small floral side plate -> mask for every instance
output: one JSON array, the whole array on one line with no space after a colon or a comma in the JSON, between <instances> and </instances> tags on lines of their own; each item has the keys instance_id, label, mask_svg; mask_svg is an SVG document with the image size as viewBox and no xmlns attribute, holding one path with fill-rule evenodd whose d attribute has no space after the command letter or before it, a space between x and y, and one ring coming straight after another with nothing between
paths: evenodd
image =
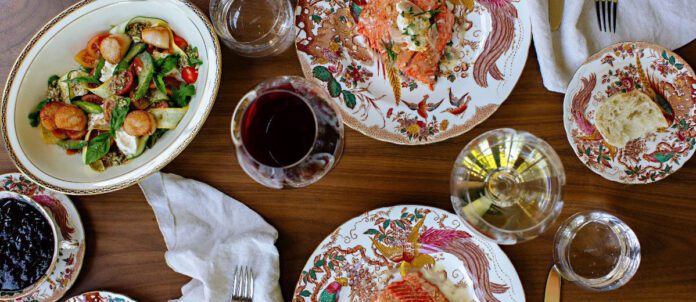
<instances>
[{"instance_id":1,"label":"small floral side plate","mask_svg":"<svg viewBox=\"0 0 696 302\"><path fill-rule=\"evenodd\" d=\"M496 244L478 236L454 214L435 208L420 206L403 205L372 210L348 221L333 232L321 243L310 257L302 272L293 296L292 302L338 302L342 301L367 302L390 282L391 274L385 278L384 272L398 272L401 267L423 267L426 263L445 271L448 279L459 286L466 288L472 301L525 301L525 295L519 278L509 259ZM420 247L420 253L401 248L407 243Z\"/></svg>"},{"instance_id":2,"label":"small floral side plate","mask_svg":"<svg viewBox=\"0 0 696 302\"><path fill-rule=\"evenodd\" d=\"M387 72L379 54L368 47L365 38L356 31L362 10L371 0L298 0L295 24L297 30L296 47L304 75L322 85L339 105L344 122L349 126L372 138L397 144L414 145L434 143L465 133L491 116L509 95L520 76L525 65L531 39L531 24L526 1L512 0L443 0L452 4L455 21L452 45L446 49L445 62L441 62L437 82L432 89L398 72Z\"/></svg>"},{"instance_id":3,"label":"small floral side plate","mask_svg":"<svg viewBox=\"0 0 696 302\"><path fill-rule=\"evenodd\" d=\"M94 291L85 293L70 298L64 301L66 302L135 302L135 300L123 295L115 293L104 291Z\"/></svg>"},{"instance_id":4,"label":"small floral side plate","mask_svg":"<svg viewBox=\"0 0 696 302\"><path fill-rule=\"evenodd\" d=\"M77 209L66 195L51 191L37 185L20 173L0 174L0 191L10 191L28 196L46 208L54 216L64 238L68 240L73 239L78 241L79 247L66 254L60 253L55 269L51 272L48 279L29 295L15 300L4 300L0 296L0 301L28 302L47 301L58 301L68 290L76 280L82 266L86 247L84 229Z\"/></svg>"},{"instance_id":5,"label":"small floral side plate","mask_svg":"<svg viewBox=\"0 0 696 302\"><path fill-rule=\"evenodd\" d=\"M585 64L579 68L569 85L564 102L564 126L570 143L580 160L593 171L607 179L625 184L645 184L658 181L677 171L693 154L696 143L696 80L692 68L679 56L660 46L642 42L627 42L613 45L606 48L589 58ZM617 148L607 143L594 125L594 118L596 107L614 94L627 92L638 89L651 97L660 107L669 124L667 128L631 141L623 148Z\"/></svg>"}]
</instances>

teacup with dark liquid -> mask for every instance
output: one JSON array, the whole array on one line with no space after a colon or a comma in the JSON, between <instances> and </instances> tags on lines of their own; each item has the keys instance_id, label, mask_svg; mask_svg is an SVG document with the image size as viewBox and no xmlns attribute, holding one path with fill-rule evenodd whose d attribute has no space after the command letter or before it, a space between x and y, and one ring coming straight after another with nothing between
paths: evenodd
<instances>
[{"instance_id":1,"label":"teacup with dark liquid","mask_svg":"<svg viewBox=\"0 0 696 302\"><path fill-rule=\"evenodd\" d=\"M22 297L30 293L45 280L56 264L59 248L73 249L75 245L72 241L64 241L54 221L47 211L29 197L19 194L5 191L0 193L0 297L13 299Z\"/></svg>"}]
</instances>

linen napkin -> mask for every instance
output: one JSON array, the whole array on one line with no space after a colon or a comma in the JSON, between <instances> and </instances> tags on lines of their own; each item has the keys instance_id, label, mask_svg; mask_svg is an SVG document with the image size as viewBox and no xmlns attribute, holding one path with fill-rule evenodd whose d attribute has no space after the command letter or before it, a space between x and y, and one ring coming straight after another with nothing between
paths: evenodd
<instances>
[{"instance_id":1,"label":"linen napkin","mask_svg":"<svg viewBox=\"0 0 696 302\"><path fill-rule=\"evenodd\" d=\"M587 58L605 47L615 43L629 41L640 41L654 43L670 49L681 47L696 38L696 0L671 0L667 1L649 0L619 0L616 33L601 32L598 26L595 9L595 0L529 0L533 38L544 84L548 90L565 93L569 82L577 69L584 63ZM560 27L558 31L552 32L549 20L549 1L562 1L563 5Z\"/></svg>"},{"instance_id":2,"label":"linen napkin","mask_svg":"<svg viewBox=\"0 0 696 302\"><path fill-rule=\"evenodd\" d=\"M182 297L174 301L187 302L218 301L223 302L232 301L231 289L233 273L237 264L253 267L254 279L254 301L282 302L278 280L279 276L279 255L274 243L278 235L277 231L261 217L242 203L226 195L206 184L171 174L157 173L140 183L142 189L148 202L153 209L168 250L165 254L166 263L175 271L191 277L192 281L182 287Z\"/></svg>"}]
</instances>

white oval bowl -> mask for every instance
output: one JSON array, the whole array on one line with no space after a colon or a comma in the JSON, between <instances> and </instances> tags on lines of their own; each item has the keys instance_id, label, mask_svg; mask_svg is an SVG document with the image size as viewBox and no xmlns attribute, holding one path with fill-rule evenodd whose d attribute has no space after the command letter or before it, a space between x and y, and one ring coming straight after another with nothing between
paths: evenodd
<instances>
[{"instance_id":1,"label":"white oval bowl","mask_svg":"<svg viewBox=\"0 0 696 302\"><path fill-rule=\"evenodd\" d=\"M221 66L220 46L213 28L205 14L189 2L180 0L152 0L148 1L126 0L84 0L68 8L46 24L30 41L20 54L9 75L2 99L2 133L6 148L13 162L22 173L44 187L60 192L79 195L98 194L114 191L133 185L166 165L185 149L201 128L214 104L220 80ZM30 127L27 116L45 96L48 76L55 74L60 75L79 67L73 58L76 53L85 47L87 40L96 33L109 30L112 26L136 16L156 17L166 20L176 33L198 48L200 57L204 64L200 66L195 95L190 102L189 109L177 128L167 132L152 149L144 151L143 155L121 166L112 167L101 173L92 170L83 164L79 155L67 155L60 147L43 143L39 128Z\"/></svg>"}]
</instances>

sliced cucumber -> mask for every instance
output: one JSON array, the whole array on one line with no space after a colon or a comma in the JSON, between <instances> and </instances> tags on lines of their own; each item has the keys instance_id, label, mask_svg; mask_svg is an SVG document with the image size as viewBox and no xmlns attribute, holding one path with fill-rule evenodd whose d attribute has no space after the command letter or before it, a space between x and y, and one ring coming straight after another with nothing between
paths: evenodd
<instances>
[{"instance_id":1,"label":"sliced cucumber","mask_svg":"<svg viewBox=\"0 0 696 302\"><path fill-rule=\"evenodd\" d=\"M113 27L109 32L111 34L124 34L127 26L129 24L130 20L127 20Z\"/></svg>"},{"instance_id":2,"label":"sliced cucumber","mask_svg":"<svg viewBox=\"0 0 696 302\"><path fill-rule=\"evenodd\" d=\"M143 98L148 90L151 81L154 75L154 62L151 55L147 52L143 52L137 56L141 60L143 65L141 70L137 73L138 81L138 85L135 91L133 98L137 100Z\"/></svg>"},{"instance_id":3,"label":"sliced cucumber","mask_svg":"<svg viewBox=\"0 0 696 302\"><path fill-rule=\"evenodd\" d=\"M150 109L150 113L154 115L157 122L157 128L162 129L171 129L176 128L178 124L182 119L187 111L188 107L182 108L156 108Z\"/></svg>"},{"instance_id":4,"label":"sliced cucumber","mask_svg":"<svg viewBox=\"0 0 696 302\"><path fill-rule=\"evenodd\" d=\"M87 143L86 141L82 140L64 140L57 142L57 145L65 149L70 150L79 150L85 147Z\"/></svg>"},{"instance_id":5,"label":"sliced cucumber","mask_svg":"<svg viewBox=\"0 0 696 302\"><path fill-rule=\"evenodd\" d=\"M74 101L73 104L77 106L84 111L91 114L98 114L103 112L103 111L102 107L96 104L88 102L82 101Z\"/></svg>"},{"instance_id":6,"label":"sliced cucumber","mask_svg":"<svg viewBox=\"0 0 696 302\"><path fill-rule=\"evenodd\" d=\"M82 82L78 83L69 83L70 99L77 97L85 95L89 92L89 88L88 83ZM82 70L74 70L69 73L69 78L74 79L78 77L86 77L90 75Z\"/></svg>"},{"instance_id":7,"label":"sliced cucumber","mask_svg":"<svg viewBox=\"0 0 696 302\"><path fill-rule=\"evenodd\" d=\"M99 86L94 88L90 88L89 91L100 97L104 99L108 98L114 95L115 94L112 90L110 86L114 78L112 77L107 80L107 81L103 83Z\"/></svg>"},{"instance_id":8,"label":"sliced cucumber","mask_svg":"<svg viewBox=\"0 0 696 302\"><path fill-rule=\"evenodd\" d=\"M169 98L166 93L162 93L160 90L156 89L154 90L152 90L149 100L150 100L150 103L155 103L163 101L167 101L170 99Z\"/></svg>"},{"instance_id":9,"label":"sliced cucumber","mask_svg":"<svg viewBox=\"0 0 696 302\"><path fill-rule=\"evenodd\" d=\"M113 71L113 74L127 69L133 59L139 54L147 48L147 45L144 43L136 43L136 44L132 46L124 57L119 63Z\"/></svg>"}]
</instances>

